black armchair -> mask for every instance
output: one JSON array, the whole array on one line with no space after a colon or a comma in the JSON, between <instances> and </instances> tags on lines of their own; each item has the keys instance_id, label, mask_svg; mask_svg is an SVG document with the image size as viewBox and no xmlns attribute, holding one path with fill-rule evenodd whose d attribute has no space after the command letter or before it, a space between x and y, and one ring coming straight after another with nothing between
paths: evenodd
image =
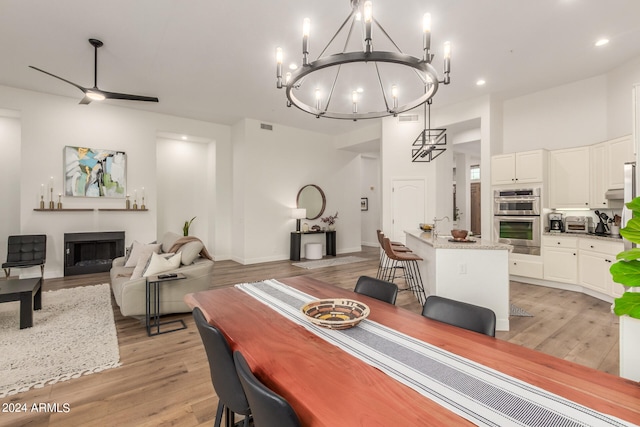
<instances>
[{"instance_id":1,"label":"black armchair","mask_svg":"<svg viewBox=\"0 0 640 427\"><path fill-rule=\"evenodd\" d=\"M2 264L6 277L10 277L11 268L24 268L36 266L40 266L41 270L41 277L44 273L44 265L46 261L46 243L47 239L46 235L17 235L8 237L7 262Z\"/></svg>"}]
</instances>

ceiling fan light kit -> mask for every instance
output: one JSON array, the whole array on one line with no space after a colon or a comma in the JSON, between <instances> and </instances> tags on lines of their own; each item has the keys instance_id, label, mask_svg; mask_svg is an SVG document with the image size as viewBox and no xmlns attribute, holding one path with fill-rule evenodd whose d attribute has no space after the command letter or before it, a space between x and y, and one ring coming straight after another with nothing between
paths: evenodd
<instances>
[{"instance_id":1,"label":"ceiling fan light kit","mask_svg":"<svg viewBox=\"0 0 640 427\"><path fill-rule=\"evenodd\" d=\"M97 81L97 49L103 46L103 42L99 40L91 38L89 42L94 48L94 86L91 88L87 88L46 71L31 65L29 67L36 70L65 82L81 90L85 96L79 103L86 105L93 101L101 101L105 99L116 99L137 101L150 102L159 102L158 97L152 97L104 91L98 88Z\"/></svg>"},{"instance_id":2,"label":"ceiling fan light kit","mask_svg":"<svg viewBox=\"0 0 640 427\"><path fill-rule=\"evenodd\" d=\"M285 55L281 48L276 49L276 70L277 88L285 89L288 107L294 105L303 111L318 117L354 120L394 116L417 107L432 99L441 84L450 84L450 63L451 47L448 41L444 46L444 76L441 80L431 63L435 55L431 51L431 14L425 14L423 18L423 56L419 58L403 53L373 15L372 1L350 0L351 12L321 52L315 61L309 61L310 19L305 19L303 23L302 54L302 65L283 75L282 65ZM351 68L351 76L363 77L364 63L373 74L368 90L361 91L362 84L356 81L339 84L341 74L350 74L345 69ZM415 86L419 90L402 89L397 75L388 76L383 70L397 70L399 75L408 68L419 81ZM396 51L374 50L373 41L373 23ZM359 24L363 33L362 50L347 51L348 45ZM347 27L346 41L341 52L331 54L327 52L332 44ZM324 86L325 96L314 79L320 79L319 74L328 81ZM323 71L328 69L335 71L332 75ZM374 94L382 100L373 101ZM369 111L362 112L365 106Z\"/></svg>"}]
</instances>

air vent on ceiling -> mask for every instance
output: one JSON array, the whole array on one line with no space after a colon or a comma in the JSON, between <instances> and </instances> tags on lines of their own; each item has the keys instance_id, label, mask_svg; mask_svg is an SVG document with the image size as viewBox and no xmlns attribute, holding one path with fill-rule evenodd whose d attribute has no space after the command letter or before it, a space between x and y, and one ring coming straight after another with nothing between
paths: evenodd
<instances>
[{"instance_id":1,"label":"air vent on ceiling","mask_svg":"<svg viewBox=\"0 0 640 427\"><path fill-rule=\"evenodd\" d=\"M420 117L416 114L403 114L405 115L400 115L398 116L398 120L400 123L411 122L418 122L419 118Z\"/></svg>"},{"instance_id":2,"label":"air vent on ceiling","mask_svg":"<svg viewBox=\"0 0 640 427\"><path fill-rule=\"evenodd\" d=\"M262 123L261 122L260 128L266 130L272 131L273 130L273 126L268 124Z\"/></svg>"}]
</instances>

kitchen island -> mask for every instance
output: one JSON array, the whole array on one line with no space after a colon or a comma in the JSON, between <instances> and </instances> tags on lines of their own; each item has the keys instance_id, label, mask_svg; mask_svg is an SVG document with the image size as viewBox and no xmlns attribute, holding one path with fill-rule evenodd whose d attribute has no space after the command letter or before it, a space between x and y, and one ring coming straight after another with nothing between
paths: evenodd
<instances>
[{"instance_id":1,"label":"kitchen island","mask_svg":"<svg viewBox=\"0 0 640 427\"><path fill-rule=\"evenodd\" d=\"M471 236L468 242L451 241L452 236L442 236L434 239L430 232L406 230L406 246L424 260L418 262L426 294L436 295L490 308L496 313L496 330L509 331L509 273L508 256L513 246L480 239L476 240Z\"/></svg>"}]
</instances>

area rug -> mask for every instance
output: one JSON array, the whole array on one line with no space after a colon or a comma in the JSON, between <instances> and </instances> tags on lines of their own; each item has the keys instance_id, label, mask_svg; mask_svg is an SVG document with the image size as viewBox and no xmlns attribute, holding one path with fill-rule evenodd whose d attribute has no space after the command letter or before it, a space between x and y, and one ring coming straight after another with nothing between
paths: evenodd
<instances>
[{"instance_id":1,"label":"area rug","mask_svg":"<svg viewBox=\"0 0 640 427\"><path fill-rule=\"evenodd\" d=\"M529 317L535 317L531 314L525 310L513 304L510 304L510 316Z\"/></svg>"},{"instance_id":2,"label":"area rug","mask_svg":"<svg viewBox=\"0 0 640 427\"><path fill-rule=\"evenodd\" d=\"M295 263L291 264L294 266L309 269L323 268L324 267L335 266L367 261L368 259L360 257L354 256L346 256L348 257L333 258Z\"/></svg>"},{"instance_id":3,"label":"area rug","mask_svg":"<svg viewBox=\"0 0 640 427\"><path fill-rule=\"evenodd\" d=\"M34 312L34 327L19 330L19 302L0 303L0 398L58 382L120 366L120 356L113 314L109 283L47 292L42 293L42 309Z\"/></svg>"}]
</instances>

